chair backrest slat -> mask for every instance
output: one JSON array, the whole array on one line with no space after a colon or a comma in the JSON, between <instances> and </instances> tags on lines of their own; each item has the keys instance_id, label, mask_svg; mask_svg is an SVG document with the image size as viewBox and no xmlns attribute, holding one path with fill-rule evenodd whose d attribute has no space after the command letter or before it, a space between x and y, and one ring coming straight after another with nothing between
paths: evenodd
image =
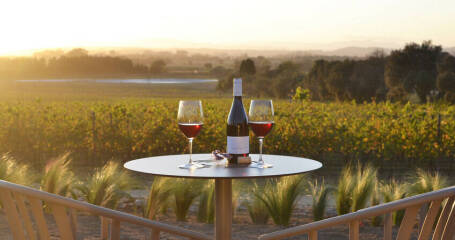
<instances>
[{"instance_id":1,"label":"chair backrest slat","mask_svg":"<svg viewBox=\"0 0 455 240\"><path fill-rule=\"evenodd\" d=\"M424 220L423 225L419 234L418 240L428 240L433 228L434 224L434 223L439 212L442 201L443 200L434 200L436 201L432 201Z\"/></svg>"},{"instance_id":2,"label":"chair backrest slat","mask_svg":"<svg viewBox=\"0 0 455 240\"><path fill-rule=\"evenodd\" d=\"M441 239L444 240L452 240L452 238L455 228L454 230L455 224L455 209L453 205L452 208L446 223L444 229L442 233Z\"/></svg>"},{"instance_id":3,"label":"chair backrest slat","mask_svg":"<svg viewBox=\"0 0 455 240\"><path fill-rule=\"evenodd\" d=\"M392 213L386 213L384 216L384 240L392 240L393 230L393 218Z\"/></svg>"},{"instance_id":4,"label":"chair backrest slat","mask_svg":"<svg viewBox=\"0 0 455 240\"><path fill-rule=\"evenodd\" d=\"M455 198L454 196L450 197L449 197L443 209L439 218L435 229L433 234L433 238L431 239L437 240L441 239L442 233L447 222L448 218L453 206Z\"/></svg>"},{"instance_id":5,"label":"chair backrest slat","mask_svg":"<svg viewBox=\"0 0 455 240\"><path fill-rule=\"evenodd\" d=\"M71 221L69 215L68 215L65 207L58 205L55 204L51 205L52 212L56 223L62 240L74 240L75 236L73 236L73 231L71 225Z\"/></svg>"},{"instance_id":6,"label":"chair backrest slat","mask_svg":"<svg viewBox=\"0 0 455 240\"><path fill-rule=\"evenodd\" d=\"M421 205L416 205L406 209L405 214L404 216L398 232L397 239L398 240L408 240L412 232L412 230L416 223L416 217L421 207Z\"/></svg>"},{"instance_id":7,"label":"chair backrest slat","mask_svg":"<svg viewBox=\"0 0 455 240\"><path fill-rule=\"evenodd\" d=\"M120 240L120 221L115 219L112 221L110 235L110 240Z\"/></svg>"},{"instance_id":8,"label":"chair backrest slat","mask_svg":"<svg viewBox=\"0 0 455 240\"><path fill-rule=\"evenodd\" d=\"M0 192L0 198L3 205L3 208L8 218L8 223L10 227L13 236L15 240L25 240L25 236L24 232L17 208L14 202L10 191L6 190L4 190Z\"/></svg>"},{"instance_id":9,"label":"chair backrest slat","mask_svg":"<svg viewBox=\"0 0 455 240\"><path fill-rule=\"evenodd\" d=\"M36 233L33 228L32 222L30 217L28 209L26 207L25 203L25 199L22 195L15 192L13 192L13 196L14 196L17 207L18 207L21 218L25 226L25 228L27 232L28 239L32 240L36 240Z\"/></svg>"},{"instance_id":10,"label":"chair backrest slat","mask_svg":"<svg viewBox=\"0 0 455 240\"><path fill-rule=\"evenodd\" d=\"M49 230L43 207L44 203L52 211L61 239L67 240L72 240L76 239L77 218L77 211L86 212L99 217L102 221L101 231L103 239L111 238L115 240L120 238L120 223L125 222L147 228L159 234L160 231L186 238L197 240L210 240L210 237L202 233L146 219L130 214L105 208L84 202L41 191L33 188L12 183L0 179L0 200L4 207L13 237L16 240L30 239L31 240L50 240Z\"/></svg>"},{"instance_id":11,"label":"chair backrest slat","mask_svg":"<svg viewBox=\"0 0 455 240\"><path fill-rule=\"evenodd\" d=\"M77 210L73 209L70 209L69 212L70 216L71 224L73 235L74 236L76 237L77 231Z\"/></svg>"},{"instance_id":12,"label":"chair backrest slat","mask_svg":"<svg viewBox=\"0 0 455 240\"><path fill-rule=\"evenodd\" d=\"M49 235L48 228L44 215L43 210L42 201L38 199L32 197L28 197L27 199L30 204L34 219L35 219L37 227L38 227L38 231L40 238L40 240L46 240L50 239Z\"/></svg>"}]
</instances>

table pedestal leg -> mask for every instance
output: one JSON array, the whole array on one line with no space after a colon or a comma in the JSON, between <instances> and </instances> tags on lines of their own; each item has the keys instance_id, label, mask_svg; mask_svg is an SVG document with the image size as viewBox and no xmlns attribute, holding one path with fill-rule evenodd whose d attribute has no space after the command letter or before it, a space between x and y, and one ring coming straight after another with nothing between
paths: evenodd
<instances>
[{"instance_id":1,"label":"table pedestal leg","mask_svg":"<svg viewBox=\"0 0 455 240\"><path fill-rule=\"evenodd\" d=\"M232 179L215 179L215 197L216 205L215 203L216 208L215 219L215 228L216 240L231 240L232 224Z\"/></svg>"}]
</instances>

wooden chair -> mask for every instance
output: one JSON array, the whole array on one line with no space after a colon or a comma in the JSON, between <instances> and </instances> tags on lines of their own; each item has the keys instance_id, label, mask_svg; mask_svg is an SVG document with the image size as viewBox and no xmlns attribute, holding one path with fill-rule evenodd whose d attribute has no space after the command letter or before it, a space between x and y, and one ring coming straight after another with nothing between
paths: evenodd
<instances>
[{"instance_id":1,"label":"wooden chair","mask_svg":"<svg viewBox=\"0 0 455 240\"><path fill-rule=\"evenodd\" d=\"M3 211L5 212L12 235L15 240L22 240L27 239L34 240L38 239L43 240L51 239L43 208L44 203L49 207L57 226L61 239L66 240L72 240L76 239L76 212L80 211L89 213L93 215L101 217L101 233L102 239L107 239L116 240L120 239L120 225L124 222L144 227L151 230L151 240L159 239L161 231L163 232L193 240L207 240L212 238L204 234L165 224L117 211L101 207L87 203L37 190L29 187L23 186L0 180L0 200L2 204Z\"/></svg>"},{"instance_id":2,"label":"wooden chair","mask_svg":"<svg viewBox=\"0 0 455 240\"><path fill-rule=\"evenodd\" d=\"M417 216L420 210L424 212L420 215L424 217L423 223L418 229L418 240L426 240L430 239L437 240L452 240L455 230L455 210L454 206L455 192L455 187L451 187L440 190L418 195L395 201L371 207L347 214L326 219L319 221L274 232L260 236L259 239L264 240L271 240L282 239L298 235L306 234L310 240L317 240L319 230L343 224L349 224L349 240L359 240L359 223L364 219L376 216L384 215L384 240L392 240L392 213L398 210L404 209L405 213L396 237L397 240L405 240L409 239L417 224ZM437 218L442 206L442 211L437 220Z\"/></svg>"}]
</instances>

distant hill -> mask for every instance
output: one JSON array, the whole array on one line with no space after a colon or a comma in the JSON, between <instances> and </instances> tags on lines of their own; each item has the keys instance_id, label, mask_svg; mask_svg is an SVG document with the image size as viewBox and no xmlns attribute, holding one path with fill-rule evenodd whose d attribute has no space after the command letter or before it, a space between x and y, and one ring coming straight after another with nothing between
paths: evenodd
<instances>
[{"instance_id":1,"label":"distant hill","mask_svg":"<svg viewBox=\"0 0 455 240\"><path fill-rule=\"evenodd\" d=\"M443 49L453 55L455 55L455 47L451 47L449 48L448 48Z\"/></svg>"},{"instance_id":2,"label":"distant hill","mask_svg":"<svg viewBox=\"0 0 455 240\"><path fill-rule=\"evenodd\" d=\"M342 48L331 51L325 52L330 55L339 56L359 57L363 57L367 56L371 54L377 50L383 50L387 55L390 51L390 49L386 49L378 47L366 47L368 48L360 47L344 47L346 48Z\"/></svg>"}]
</instances>

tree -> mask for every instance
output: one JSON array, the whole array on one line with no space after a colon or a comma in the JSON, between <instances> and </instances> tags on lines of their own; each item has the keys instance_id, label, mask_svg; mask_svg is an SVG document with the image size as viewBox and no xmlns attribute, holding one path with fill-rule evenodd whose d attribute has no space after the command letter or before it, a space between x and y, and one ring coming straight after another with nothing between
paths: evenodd
<instances>
[{"instance_id":1,"label":"tree","mask_svg":"<svg viewBox=\"0 0 455 240\"><path fill-rule=\"evenodd\" d=\"M346 100L348 95L347 92L348 88L351 84L350 81L350 77L352 74L353 67L354 65L352 61L346 60L342 62L336 62L330 69L327 79L327 87L329 92L338 100Z\"/></svg>"},{"instance_id":2,"label":"tree","mask_svg":"<svg viewBox=\"0 0 455 240\"><path fill-rule=\"evenodd\" d=\"M76 48L71 50L64 55L67 57L84 57L88 56L88 51L86 49L80 48Z\"/></svg>"},{"instance_id":3,"label":"tree","mask_svg":"<svg viewBox=\"0 0 455 240\"><path fill-rule=\"evenodd\" d=\"M210 63L206 63L205 65L204 63L204 67L208 70L211 70L213 67L214 66Z\"/></svg>"},{"instance_id":4,"label":"tree","mask_svg":"<svg viewBox=\"0 0 455 240\"><path fill-rule=\"evenodd\" d=\"M160 59L161 60L156 60L151 64L150 68L150 72L156 74L164 73L166 69L166 65L165 61Z\"/></svg>"},{"instance_id":5,"label":"tree","mask_svg":"<svg viewBox=\"0 0 455 240\"><path fill-rule=\"evenodd\" d=\"M244 60L241 62L239 72L240 76L253 75L257 74L256 73L256 69L254 61L248 58L249 59Z\"/></svg>"},{"instance_id":6,"label":"tree","mask_svg":"<svg viewBox=\"0 0 455 240\"><path fill-rule=\"evenodd\" d=\"M455 72L455 57L447 53L443 53L443 55L437 67L439 75L440 74L446 72Z\"/></svg>"},{"instance_id":7,"label":"tree","mask_svg":"<svg viewBox=\"0 0 455 240\"><path fill-rule=\"evenodd\" d=\"M455 73L453 72L445 71L447 72L441 73L439 74L437 80L437 86L438 90L444 93L444 97L446 101L454 102L455 98Z\"/></svg>"},{"instance_id":8,"label":"tree","mask_svg":"<svg viewBox=\"0 0 455 240\"><path fill-rule=\"evenodd\" d=\"M385 66L385 80L387 87L393 89L395 88L404 90L407 94L416 93L422 102L426 102L428 96L431 91L436 89L437 64L441 56L442 50L441 46L432 45L431 41L425 41L420 45L413 43L407 44L404 49L392 51Z\"/></svg>"},{"instance_id":9,"label":"tree","mask_svg":"<svg viewBox=\"0 0 455 240\"><path fill-rule=\"evenodd\" d=\"M303 78L303 75L300 70L298 65L290 61L285 61L278 66L277 69L271 71L270 75L272 79L272 84L268 85L272 90L275 97L283 98L288 97L292 90L296 88L297 84L301 82Z\"/></svg>"}]
</instances>

